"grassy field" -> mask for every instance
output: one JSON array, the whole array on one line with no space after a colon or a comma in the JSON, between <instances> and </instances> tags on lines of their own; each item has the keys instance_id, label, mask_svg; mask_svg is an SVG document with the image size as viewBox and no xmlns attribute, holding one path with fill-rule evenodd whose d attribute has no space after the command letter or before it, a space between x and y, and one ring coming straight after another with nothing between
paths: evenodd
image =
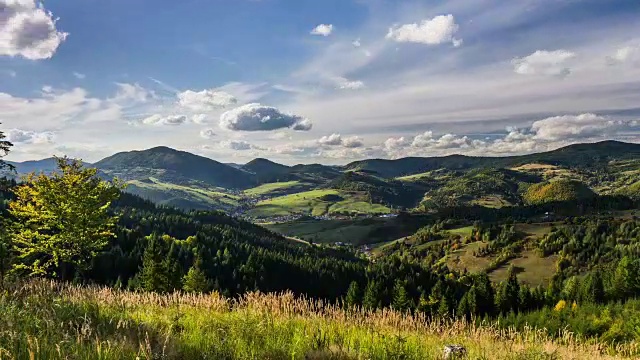
<instances>
[{"instance_id":1,"label":"grassy field","mask_svg":"<svg viewBox=\"0 0 640 360\"><path fill-rule=\"evenodd\" d=\"M248 196L259 196L277 194L281 195L282 194L291 192L308 190L312 185L298 181L289 181L287 182L280 182L263 184L261 185L244 191L244 194Z\"/></svg>"},{"instance_id":2,"label":"grassy field","mask_svg":"<svg viewBox=\"0 0 640 360\"><path fill-rule=\"evenodd\" d=\"M490 324L476 325L460 321L431 321L419 313L414 315L387 310L374 312L358 310L346 311L331 305L295 298L290 294L274 295L248 294L237 300L226 299L216 294L197 295L133 293L95 287L78 287L45 282L33 282L4 293L0 298L0 359L222 359L227 360L334 359L338 360L357 359L442 359L443 345L455 343L463 345L468 351L468 359L515 360L588 359L596 360L621 359L637 353L637 343L620 344L615 348L592 341L582 342L570 333L561 333L558 338L552 338L543 331L529 328L519 331L512 329L500 329Z\"/></svg>"},{"instance_id":3,"label":"grassy field","mask_svg":"<svg viewBox=\"0 0 640 360\"><path fill-rule=\"evenodd\" d=\"M331 189L320 189L292 194L258 202L254 208L248 212L251 216L260 217L285 216L295 214L301 214L317 216L336 213L369 214L382 214L389 213L391 210L385 206L378 204L373 204L368 201L366 194L357 192L350 192Z\"/></svg>"},{"instance_id":4,"label":"grassy field","mask_svg":"<svg viewBox=\"0 0 640 360\"><path fill-rule=\"evenodd\" d=\"M369 235L376 227L381 226L386 222L382 219L367 219L358 221L348 220L326 220L320 221L314 220L272 224L265 224L264 226L271 230L285 235L307 240L311 240L316 243L326 243L343 242L357 244L364 243L369 239Z\"/></svg>"},{"instance_id":5,"label":"grassy field","mask_svg":"<svg viewBox=\"0 0 640 360\"><path fill-rule=\"evenodd\" d=\"M238 206L239 196L223 192L222 189L211 187L201 184L195 184L184 185L165 183L150 177L148 181L133 180L128 182L128 191L146 198L161 204L175 205L174 201L178 201L201 204L203 208L207 206L218 209L230 209Z\"/></svg>"},{"instance_id":6,"label":"grassy field","mask_svg":"<svg viewBox=\"0 0 640 360\"><path fill-rule=\"evenodd\" d=\"M543 285L548 284L556 271L556 263L558 256L554 255L542 258L533 251L523 251L520 256L510 261L508 265L503 266L491 272L490 277L492 281L500 282L507 279L509 266L513 265L520 281L532 286Z\"/></svg>"}]
</instances>

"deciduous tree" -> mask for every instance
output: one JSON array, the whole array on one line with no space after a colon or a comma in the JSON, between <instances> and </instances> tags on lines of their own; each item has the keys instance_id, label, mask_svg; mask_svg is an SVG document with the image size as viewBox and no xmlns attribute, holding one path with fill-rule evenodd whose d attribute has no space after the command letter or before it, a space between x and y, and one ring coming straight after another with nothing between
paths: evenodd
<instances>
[{"instance_id":1,"label":"deciduous tree","mask_svg":"<svg viewBox=\"0 0 640 360\"><path fill-rule=\"evenodd\" d=\"M15 198L9 205L9 210L15 221L11 228L11 234L17 257L16 269L24 270L33 275L57 275L67 281L66 268L71 265L81 270L85 269L89 260L97 255L115 235L113 231L117 218L110 211L109 207L118 197L123 187L118 180L104 181L97 174L97 169L84 167L80 160L65 158L56 158L58 170L50 175L30 173L22 184L14 189Z\"/></svg>"}]
</instances>

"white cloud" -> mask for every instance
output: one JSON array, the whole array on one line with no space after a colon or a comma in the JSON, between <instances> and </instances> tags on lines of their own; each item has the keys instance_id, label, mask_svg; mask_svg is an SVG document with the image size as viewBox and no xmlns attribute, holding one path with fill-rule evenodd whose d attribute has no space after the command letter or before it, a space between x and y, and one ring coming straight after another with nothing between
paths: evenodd
<instances>
[{"instance_id":1,"label":"white cloud","mask_svg":"<svg viewBox=\"0 0 640 360\"><path fill-rule=\"evenodd\" d=\"M527 56L520 58L515 58L512 62L515 72L522 75L536 75L557 76L562 77L567 75L571 72L571 68L567 64L567 62L575 57L575 53L565 50L557 50L553 51L539 50Z\"/></svg>"},{"instance_id":2,"label":"white cloud","mask_svg":"<svg viewBox=\"0 0 640 360\"><path fill-rule=\"evenodd\" d=\"M411 141L410 140L405 138L406 137L397 137L399 138L389 137L384 143L384 148L388 150L395 150L404 148L410 145Z\"/></svg>"},{"instance_id":3,"label":"white cloud","mask_svg":"<svg viewBox=\"0 0 640 360\"><path fill-rule=\"evenodd\" d=\"M325 37L331 35L332 31L333 33L333 28L334 28L332 24L320 24L311 31L310 34L314 35L325 36Z\"/></svg>"},{"instance_id":4,"label":"white cloud","mask_svg":"<svg viewBox=\"0 0 640 360\"><path fill-rule=\"evenodd\" d=\"M86 75L78 72L73 72L74 77L78 78L76 79L82 80L86 78Z\"/></svg>"},{"instance_id":5,"label":"white cloud","mask_svg":"<svg viewBox=\"0 0 640 360\"><path fill-rule=\"evenodd\" d=\"M340 134L335 133L328 136L324 136L319 139L318 142L319 144L324 145L333 146L337 146L342 144L342 139Z\"/></svg>"},{"instance_id":6,"label":"white cloud","mask_svg":"<svg viewBox=\"0 0 640 360\"><path fill-rule=\"evenodd\" d=\"M183 115L166 115L154 114L142 120L142 123L148 125L181 125L187 122L187 116Z\"/></svg>"},{"instance_id":7,"label":"white cloud","mask_svg":"<svg viewBox=\"0 0 640 360\"><path fill-rule=\"evenodd\" d=\"M48 59L52 57L61 43L65 40L68 34L57 30L56 23L57 19L40 4L33 0L0 0L0 56L8 56L13 57L20 56L30 60Z\"/></svg>"},{"instance_id":8,"label":"white cloud","mask_svg":"<svg viewBox=\"0 0 640 360\"><path fill-rule=\"evenodd\" d=\"M210 139L216 136L216 134L213 129L208 128L200 131L200 137L207 139Z\"/></svg>"},{"instance_id":9,"label":"white cloud","mask_svg":"<svg viewBox=\"0 0 640 360\"><path fill-rule=\"evenodd\" d=\"M531 131L535 133L534 139L538 140L548 141L567 140L574 140L607 135L629 126L630 122L612 120L592 113L584 113L586 114L557 116L548 118L534 122L531 127Z\"/></svg>"},{"instance_id":10,"label":"white cloud","mask_svg":"<svg viewBox=\"0 0 640 360\"><path fill-rule=\"evenodd\" d=\"M354 81L351 81L345 78L339 78L337 79L338 87L339 89L346 90L357 90L365 88L365 86L364 82L358 80Z\"/></svg>"},{"instance_id":11,"label":"white cloud","mask_svg":"<svg viewBox=\"0 0 640 360\"><path fill-rule=\"evenodd\" d=\"M355 40L351 44L355 47L361 47L362 45L361 41L359 38Z\"/></svg>"},{"instance_id":12,"label":"white cloud","mask_svg":"<svg viewBox=\"0 0 640 360\"><path fill-rule=\"evenodd\" d=\"M148 90L137 83L132 84L128 83L116 83L118 90L114 98L111 99L112 101L117 102L134 102L143 103L153 99L157 98L156 94L152 91Z\"/></svg>"},{"instance_id":13,"label":"white cloud","mask_svg":"<svg viewBox=\"0 0 640 360\"><path fill-rule=\"evenodd\" d=\"M628 45L617 49L614 55L607 59L612 63L640 62L640 45Z\"/></svg>"},{"instance_id":14,"label":"white cloud","mask_svg":"<svg viewBox=\"0 0 640 360\"><path fill-rule=\"evenodd\" d=\"M205 114L196 114L191 117L191 121L194 123L202 125L207 124L207 122L208 116Z\"/></svg>"},{"instance_id":15,"label":"white cloud","mask_svg":"<svg viewBox=\"0 0 640 360\"><path fill-rule=\"evenodd\" d=\"M457 46L462 45L462 40L453 38L459 29L459 25L456 24L454 16L450 14L448 15L440 15L430 19L424 20L420 23L414 23L391 27L387 33L386 38L399 42L422 43L420 44L435 45L450 42Z\"/></svg>"},{"instance_id":16,"label":"white cloud","mask_svg":"<svg viewBox=\"0 0 640 360\"><path fill-rule=\"evenodd\" d=\"M232 140L228 141L223 141L219 143L221 147L231 149L231 150L242 151L250 150L254 148L251 144L245 141L241 141Z\"/></svg>"},{"instance_id":17,"label":"white cloud","mask_svg":"<svg viewBox=\"0 0 640 360\"><path fill-rule=\"evenodd\" d=\"M359 148L364 146L364 142L363 141L360 137L356 136L352 136L350 137L344 138L342 142L342 145L347 148Z\"/></svg>"},{"instance_id":18,"label":"white cloud","mask_svg":"<svg viewBox=\"0 0 640 360\"><path fill-rule=\"evenodd\" d=\"M238 103L237 99L232 95L226 92L213 89L208 90L203 90L198 92L190 90L185 91L177 94L179 104L184 107L194 111L203 112L211 111L212 110L226 107Z\"/></svg>"},{"instance_id":19,"label":"white cloud","mask_svg":"<svg viewBox=\"0 0 640 360\"><path fill-rule=\"evenodd\" d=\"M438 138L433 136L433 131L428 131L416 136L412 143L413 147L421 148L444 149L467 148L477 145L474 141L466 136L460 137L453 134L445 134Z\"/></svg>"},{"instance_id":20,"label":"white cloud","mask_svg":"<svg viewBox=\"0 0 640 360\"><path fill-rule=\"evenodd\" d=\"M321 137L317 142L318 144L328 146L341 146L347 148L358 148L364 146L363 140L359 136L354 136L343 138L339 133L333 133L333 134L326 136Z\"/></svg>"},{"instance_id":21,"label":"white cloud","mask_svg":"<svg viewBox=\"0 0 640 360\"><path fill-rule=\"evenodd\" d=\"M247 104L226 112L221 115L220 120L220 128L236 131L268 131L287 128L299 131L307 131L311 129L312 125L310 120L300 116L283 112L276 108L255 103Z\"/></svg>"},{"instance_id":22,"label":"white cloud","mask_svg":"<svg viewBox=\"0 0 640 360\"><path fill-rule=\"evenodd\" d=\"M7 140L15 144L43 144L52 143L55 135L51 132L41 132L29 131L18 129L10 129L6 134Z\"/></svg>"}]
</instances>

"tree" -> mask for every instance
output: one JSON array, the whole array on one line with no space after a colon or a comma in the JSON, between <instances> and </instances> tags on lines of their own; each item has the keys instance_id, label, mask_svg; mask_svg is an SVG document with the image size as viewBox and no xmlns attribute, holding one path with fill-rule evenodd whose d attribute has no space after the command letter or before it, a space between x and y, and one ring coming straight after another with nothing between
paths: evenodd
<instances>
[{"instance_id":1,"label":"tree","mask_svg":"<svg viewBox=\"0 0 640 360\"><path fill-rule=\"evenodd\" d=\"M0 290L4 288L4 281L6 274L9 269L12 259L12 255L10 251L11 247L11 241L7 233L6 228L6 224L4 223L4 219L0 218Z\"/></svg>"},{"instance_id":2,"label":"tree","mask_svg":"<svg viewBox=\"0 0 640 360\"><path fill-rule=\"evenodd\" d=\"M138 288L147 291L161 292L166 292L170 290L170 270L167 266L165 259L167 251L165 249L165 240L152 233L148 238L148 244L144 251L142 267L139 274L136 284Z\"/></svg>"},{"instance_id":3,"label":"tree","mask_svg":"<svg viewBox=\"0 0 640 360\"><path fill-rule=\"evenodd\" d=\"M97 176L97 169L83 167L81 161L65 158L56 158L58 171L50 176L43 174L37 175L33 173L27 176L25 183L14 189L15 199L9 203L9 211L16 221L11 228L14 248L17 254L15 269L28 271L32 275L59 275L63 280L67 280L67 269L70 265L85 271L89 260L96 256L108 243L109 239L116 237L113 230L118 217L111 214L109 207L119 196L123 187L119 181L105 181Z\"/></svg>"},{"instance_id":4,"label":"tree","mask_svg":"<svg viewBox=\"0 0 640 360\"><path fill-rule=\"evenodd\" d=\"M379 291L378 286L374 279L368 282L363 298L363 307L366 309L376 309L379 305Z\"/></svg>"},{"instance_id":5,"label":"tree","mask_svg":"<svg viewBox=\"0 0 640 360\"><path fill-rule=\"evenodd\" d=\"M614 275L613 282L613 290L614 296L618 299L625 299L634 295L638 289L638 269L635 261L631 260L628 256L624 256L619 262Z\"/></svg>"},{"instance_id":6,"label":"tree","mask_svg":"<svg viewBox=\"0 0 640 360\"><path fill-rule=\"evenodd\" d=\"M605 295L604 284L602 276L600 270L596 269L589 275L587 277L583 283L582 288L582 297L583 301L591 303L602 303L605 299Z\"/></svg>"},{"instance_id":7,"label":"tree","mask_svg":"<svg viewBox=\"0 0 640 360\"><path fill-rule=\"evenodd\" d=\"M183 290L187 292L203 293L209 290L209 281L206 276L202 269L202 261L200 256L197 256L192 266L184 277L183 284Z\"/></svg>"},{"instance_id":8,"label":"tree","mask_svg":"<svg viewBox=\"0 0 640 360\"><path fill-rule=\"evenodd\" d=\"M393 292L393 299L392 306L395 310L402 311L407 311L411 309L412 305L412 301L408 294L402 281L397 280L394 287Z\"/></svg>"},{"instance_id":9,"label":"tree","mask_svg":"<svg viewBox=\"0 0 640 360\"><path fill-rule=\"evenodd\" d=\"M6 138L5 134L1 131L0 132L0 171L4 168L11 168L13 167L6 163L1 159L9 153L10 149L13 145L12 143L4 139L6 139Z\"/></svg>"},{"instance_id":10,"label":"tree","mask_svg":"<svg viewBox=\"0 0 640 360\"><path fill-rule=\"evenodd\" d=\"M347 306L352 307L357 306L360 302L360 292L358 284L356 281L352 281L348 289L346 297L345 302Z\"/></svg>"}]
</instances>

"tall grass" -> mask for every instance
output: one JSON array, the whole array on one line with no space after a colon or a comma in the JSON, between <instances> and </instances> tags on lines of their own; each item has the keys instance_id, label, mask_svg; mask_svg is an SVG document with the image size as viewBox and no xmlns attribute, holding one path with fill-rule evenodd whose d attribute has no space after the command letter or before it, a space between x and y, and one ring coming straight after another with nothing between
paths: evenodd
<instances>
[{"instance_id":1,"label":"tall grass","mask_svg":"<svg viewBox=\"0 0 640 360\"><path fill-rule=\"evenodd\" d=\"M553 338L543 330L527 328L521 331L502 329L490 324L477 325L460 320L430 320L421 315L410 315L389 310L371 312L360 309L343 310L334 305L294 296L290 293L276 294L250 293L239 299L227 299L215 293L206 295L135 293L91 286L83 287L43 281L33 281L7 290L0 297L0 359L350 359L440 359L444 344L458 343L465 346L471 359L617 359L640 354L639 344L629 343L613 347L591 341L581 341L566 331Z\"/></svg>"}]
</instances>

